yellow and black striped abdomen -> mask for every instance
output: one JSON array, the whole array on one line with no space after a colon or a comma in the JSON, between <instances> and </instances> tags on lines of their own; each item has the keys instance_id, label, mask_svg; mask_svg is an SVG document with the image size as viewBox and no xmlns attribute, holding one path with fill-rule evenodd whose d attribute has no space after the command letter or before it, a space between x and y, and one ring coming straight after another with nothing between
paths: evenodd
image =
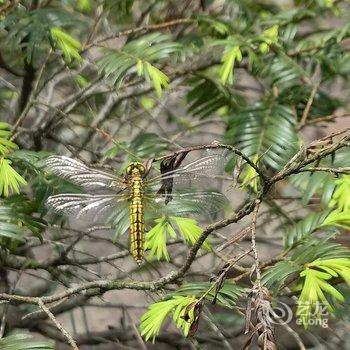
<instances>
[{"instance_id":1,"label":"yellow and black striped abdomen","mask_svg":"<svg viewBox=\"0 0 350 350\"><path fill-rule=\"evenodd\" d=\"M135 260L139 265L142 263L144 252L144 237L145 233L144 224L144 218L143 195L143 184L141 176L133 176L130 182L130 228L131 250L132 255Z\"/></svg>"}]
</instances>

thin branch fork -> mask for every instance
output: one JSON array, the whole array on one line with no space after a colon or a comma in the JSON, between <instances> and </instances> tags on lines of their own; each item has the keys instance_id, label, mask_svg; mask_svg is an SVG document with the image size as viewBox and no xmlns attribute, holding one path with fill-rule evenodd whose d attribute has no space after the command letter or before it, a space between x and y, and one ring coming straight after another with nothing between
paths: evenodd
<instances>
[{"instance_id":1,"label":"thin branch fork","mask_svg":"<svg viewBox=\"0 0 350 350\"><path fill-rule=\"evenodd\" d=\"M79 350L79 349L76 343L72 337L58 321L52 313L46 306L42 301L40 298L38 298L37 303L39 307L40 308L44 311L55 325L58 330L62 333L67 340L68 342L71 346L73 350Z\"/></svg>"},{"instance_id":2,"label":"thin branch fork","mask_svg":"<svg viewBox=\"0 0 350 350\"><path fill-rule=\"evenodd\" d=\"M116 34L109 35L105 37L87 45L83 48L81 52L84 52L90 48L94 46L97 46L109 40L119 38L119 37L132 35L145 32L153 31L183 24L187 24L195 22L194 21L194 19L188 18L178 18L180 19L175 19L167 22L156 24L154 24L133 28L115 33Z\"/></svg>"},{"instance_id":3,"label":"thin branch fork","mask_svg":"<svg viewBox=\"0 0 350 350\"><path fill-rule=\"evenodd\" d=\"M308 167L310 168L301 169L297 172L328 172L332 174L339 174L350 175L350 167L338 168L320 167Z\"/></svg>"}]
</instances>

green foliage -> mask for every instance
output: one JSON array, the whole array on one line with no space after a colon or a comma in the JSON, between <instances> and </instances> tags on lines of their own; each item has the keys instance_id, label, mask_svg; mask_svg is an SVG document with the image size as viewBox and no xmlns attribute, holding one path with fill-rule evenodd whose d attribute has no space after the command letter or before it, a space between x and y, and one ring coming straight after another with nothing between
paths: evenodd
<instances>
[{"instance_id":1,"label":"green foliage","mask_svg":"<svg viewBox=\"0 0 350 350\"><path fill-rule=\"evenodd\" d=\"M276 292L294 276L304 270L304 266L309 263L313 262L318 259L321 260L348 258L350 254L349 250L339 244L330 242L331 235L321 240L314 237L310 237L302 243L303 244L292 249L292 254L284 260L277 263L272 267L265 271L263 275L263 282L266 287L272 289Z\"/></svg>"},{"instance_id":2,"label":"green foliage","mask_svg":"<svg viewBox=\"0 0 350 350\"><path fill-rule=\"evenodd\" d=\"M213 31L220 35L224 35L229 33L229 28L230 30L228 23L226 23L220 20L218 20L214 17L210 16L197 16L196 21L197 19L198 23L202 30L207 31Z\"/></svg>"},{"instance_id":3,"label":"green foliage","mask_svg":"<svg viewBox=\"0 0 350 350\"><path fill-rule=\"evenodd\" d=\"M151 230L147 232L146 236L145 249L148 249L150 258L155 258L158 260L164 259L169 261L170 257L167 248L167 236L168 236L174 239L177 237L177 232L181 235L186 243L193 244L197 241L203 231L196 221L193 219L182 217L169 216L161 218L155 220L156 224ZM206 240L202 247L210 251L211 247L210 245Z\"/></svg>"},{"instance_id":4,"label":"green foliage","mask_svg":"<svg viewBox=\"0 0 350 350\"><path fill-rule=\"evenodd\" d=\"M72 58L74 58L79 61L81 60L81 57L78 50L79 50L81 46L80 42L75 39L66 32L60 28L58 27L54 27L50 29L50 31L52 39L60 50L63 52L64 59L68 62L71 62Z\"/></svg>"},{"instance_id":5,"label":"green foliage","mask_svg":"<svg viewBox=\"0 0 350 350\"><path fill-rule=\"evenodd\" d=\"M17 149L17 145L13 142L10 139L11 135L12 137L12 132L8 129L10 129L10 125L6 123L2 122L0 122L0 154L2 155L6 155L10 150Z\"/></svg>"},{"instance_id":6,"label":"green foliage","mask_svg":"<svg viewBox=\"0 0 350 350\"><path fill-rule=\"evenodd\" d=\"M155 219L156 225L149 231L148 231L146 235L145 248L149 250L149 256L152 258L156 257L158 261L159 260L164 259L168 261L171 260L166 246L167 242L167 235L173 238L176 238L176 233L171 224L167 220L166 218L161 218L156 220Z\"/></svg>"},{"instance_id":7,"label":"green foliage","mask_svg":"<svg viewBox=\"0 0 350 350\"><path fill-rule=\"evenodd\" d=\"M348 230L350 230L350 210L345 211L335 210L328 215L324 221L321 226L334 226L347 229Z\"/></svg>"},{"instance_id":8,"label":"green foliage","mask_svg":"<svg viewBox=\"0 0 350 350\"><path fill-rule=\"evenodd\" d=\"M286 280L294 274L300 271L301 267L300 265L296 265L289 259L287 260L278 262L272 267L265 271L263 275L263 284L268 288L272 289L277 293L282 287L286 282Z\"/></svg>"},{"instance_id":9,"label":"green foliage","mask_svg":"<svg viewBox=\"0 0 350 350\"><path fill-rule=\"evenodd\" d=\"M58 9L48 8L40 8L27 12L23 11L19 9L4 18L0 23L0 29L6 28L8 31L6 38L5 44L13 48L17 51L19 48L25 51L25 58L27 62L32 62L40 58L40 53L51 44L51 29L56 27L65 28L74 25L80 25L79 20L67 12Z\"/></svg>"},{"instance_id":10,"label":"green foliage","mask_svg":"<svg viewBox=\"0 0 350 350\"><path fill-rule=\"evenodd\" d=\"M197 224L196 220L190 218L180 217L176 217L172 216L174 217L170 217L170 220L174 222L178 228L179 232L183 237L183 238L186 242L190 244L194 244L198 239L203 231L203 229ZM208 242L204 242L203 244L203 248L210 251L211 250L211 246Z\"/></svg>"},{"instance_id":11,"label":"green foliage","mask_svg":"<svg viewBox=\"0 0 350 350\"><path fill-rule=\"evenodd\" d=\"M337 200L331 201L335 189L337 184L341 184L344 180L341 180L336 183L336 178L331 173L319 171L321 172L306 172L291 176L291 182L302 191L302 204L306 205L316 195L320 196L321 204L324 208L328 208L330 204L333 208ZM318 166L323 167L350 167L350 154L349 149L338 150L333 156L326 157L320 160ZM346 187L346 180L340 191L339 189L337 195L341 196L341 194Z\"/></svg>"},{"instance_id":12,"label":"green foliage","mask_svg":"<svg viewBox=\"0 0 350 350\"><path fill-rule=\"evenodd\" d=\"M259 59L255 52L258 44L258 51L264 55L268 53L271 45L277 44L278 40L278 29L280 28L276 24L271 27L266 29L259 35L253 35L247 40L242 40L242 37L238 35L230 36L223 40L214 41L214 45L224 45L224 52L221 59L222 65L219 74L222 85L233 83L233 74L235 63L242 61L243 57L242 51L246 49L249 61L252 66L256 64Z\"/></svg>"},{"instance_id":13,"label":"green foliage","mask_svg":"<svg viewBox=\"0 0 350 350\"><path fill-rule=\"evenodd\" d=\"M54 348L53 343L46 341L34 341L30 340L31 336L26 334L20 333L16 333L7 336L1 339L0 340L0 345L1 349L6 350L53 350Z\"/></svg>"},{"instance_id":14,"label":"green foliage","mask_svg":"<svg viewBox=\"0 0 350 350\"><path fill-rule=\"evenodd\" d=\"M90 1L91 0L78 0L78 6L79 10L84 11L90 11L92 7Z\"/></svg>"},{"instance_id":15,"label":"green foliage","mask_svg":"<svg viewBox=\"0 0 350 350\"><path fill-rule=\"evenodd\" d=\"M319 229L323 226L329 226L327 221L325 224L325 220L329 213L329 210L324 213L311 213L305 216L305 217L288 228L285 236L284 237L284 244L285 248L289 248L297 244L302 240L309 237L312 233Z\"/></svg>"},{"instance_id":16,"label":"green foliage","mask_svg":"<svg viewBox=\"0 0 350 350\"><path fill-rule=\"evenodd\" d=\"M234 109L241 100L230 87L222 85L221 83L207 75L199 74L191 82L193 88L187 93L188 111L190 113L195 117L204 118L209 117L216 112L220 112L220 110L227 110Z\"/></svg>"},{"instance_id":17,"label":"green foliage","mask_svg":"<svg viewBox=\"0 0 350 350\"><path fill-rule=\"evenodd\" d=\"M287 106L277 104L273 101L267 101L244 108L237 114L230 116L228 129L225 135L225 139L229 142L233 144L249 157L257 160L259 164L278 169L297 151L298 138L295 129L295 120L291 109Z\"/></svg>"},{"instance_id":18,"label":"green foliage","mask_svg":"<svg viewBox=\"0 0 350 350\"><path fill-rule=\"evenodd\" d=\"M205 293L205 299L213 303L215 297L218 304L226 307L232 309L236 304L236 300L245 293L243 288L231 282L227 281L217 293L215 289L213 289L211 284L207 282L189 283L186 284L177 289L175 292L168 294L168 298L178 295L179 296L193 295L198 298L202 297Z\"/></svg>"},{"instance_id":19,"label":"green foliage","mask_svg":"<svg viewBox=\"0 0 350 350\"><path fill-rule=\"evenodd\" d=\"M240 50L239 46L236 45L230 48L226 48L226 50L223 56L222 57L222 64L220 72L220 76L222 84L224 85L228 83L228 84L232 84L233 82L233 73L235 62L239 62L242 61L242 54Z\"/></svg>"},{"instance_id":20,"label":"green foliage","mask_svg":"<svg viewBox=\"0 0 350 350\"><path fill-rule=\"evenodd\" d=\"M26 182L24 178L15 171L11 165L13 163L8 159L6 159L2 157L0 159L0 194L4 195L5 197L9 196L10 192L19 193L20 191L20 185L26 185Z\"/></svg>"},{"instance_id":21,"label":"green foliage","mask_svg":"<svg viewBox=\"0 0 350 350\"><path fill-rule=\"evenodd\" d=\"M293 78L290 84L288 84L288 77L285 82L286 87L279 91L278 100L281 104L295 104L296 108L295 112L298 120L301 120L304 111L308 100L312 90L312 86L304 85L300 86L298 82L302 77L297 76L293 82ZM318 117L322 115L331 115L335 112L337 108L341 106L341 102L337 99L332 96L321 91L317 91L314 98L312 106L310 108L308 115L307 120L311 121Z\"/></svg>"},{"instance_id":22,"label":"green foliage","mask_svg":"<svg viewBox=\"0 0 350 350\"><path fill-rule=\"evenodd\" d=\"M309 73L304 70L303 66L297 64L291 59L286 55L280 52L280 55L273 58L269 65L266 65L262 71L263 76L270 80L270 84L276 87L281 95L281 100L286 99L284 95L290 93L290 89L296 86L299 94L300 94L299 83L301 79L305 79L309 78ZM292 96L295 97L295 92Z\"/></svg>"},{"instance_id":23,"label":"green foliage","mask_svg":"<svg viewBox=\"0 0 350 350\"><path fill-rule=\"evenodd\" d=\"M137 64L137 72L139 76L145 76L148 81L151 81L158 97L160 98L162 94L162 90L169 87L169 79L166 74L165 74L157 68L149 63L150 62L144 62L140 60L139 60Z\"/></svg>"},{"instance_id":24,"label":"green foliage","mask_svg":"<svg viewBox=\"0 0 350 350\"><path fill-rule=\"evenodd\" d=\"M334 183L336 186L336 188L332 196L332 198L329 204L330 207L334 207L337 206L340 211L349 211L350 209L350 175L343 175L339 177L341 178L335 180Z\"/></svg>"},{"instance_id":25,"label":"green foliage","mask_svg":"<svg viewBox=\"0 0 350 350\"><path fill-rule=\"evenodd\" d=\"M192 283L182 287L173 293L166 295L163 300L150 305L147 312L142 316L140 325L141 335L147 340L151 339L154 341L155 337L159 334L161 328L167 316L171 314L173 320L178 328L181 328L185 336L187 336L192 322L194 321L193 314L191 311L203 296L208 300L212 301L214 297L214 292L210 292L205 294L210 287L210 283ZM233 307L236 303L237 298L243 293L243 289L231 283L226 282L223 287L218 293L217 300L218 303L227 307ZM185 320L184 314L189 312L189 319Z\"/></svg>"},{"instance_id":26,"label":"green foliage","mask_svg":"<svg viewBox=\"0 0 350 350\"><path fill-rule=\"evenodd\" d=\"M300 273L300 277L304 278L302 289L298 303L297 315L300 317L305 328L307 328L310 316L313 310L318 311L315 316L320 317L318 304L320 303L328 308L329 311L333 312L334 310L326 297L325 293L333 297L340 302L344 302L344 296L331 284L331 280L338 277L344 280L350 286L350 258L337 258L333 259L322 260L320 259L306 265L304 270Z\"/></svg>"},{"instance_id":27,"label":"green foliage","mask_svg":"<svg viewBox=\"0 0 350 350\"><path fill-rule=\"evenodd\" d=\"M136 71L139 76L143 76L151 81L159 97L160 97L163 88L168 87L169 79L165 74L150 63L159 61L166 58L171 54L180 50L180 45L171 41L169 36L158 33L153 33L131 41L124 45L123 49L117 50L111 49L107 50L105 55L99 60L99 67L100 71L105 77L110 78L113 84L120 86L128 74L134 73Z\"/></svg>"},{"instance_id":28,"label":"green foliage","mask_svg":"<svg viewBox=\"0 0 350 350\"><path fill-rule=\"evenodd\" d=\"M255 193L259 192L258 191L259 183L259 176L255 169L250 165L246 163L242 177L243 175L242 182L240 188L242 189L249 188ZM255 165L257 165L258 157L256 154L255 157L251 160L253 161Z\"/></svg>"},{"instance_id":29,"label":"green foliage","mask_svg":"<svg viewBox=\"0 0 350 350\"><path fill-rule=\"evenodd\" d=\"M187 335L189 331L190 323L185 321L181 316L183 316L187 307L192 304L197 302L197 299L192 296L175 296L171 299L155 303L150 305L148 310L141 318L141 324L140 326L141 334L145 339L146 341L150 339L154 341L155 337L159 334L161 327L167 316L171 313L173 314L173 320L178 328L181 328L184 334Z\"/></svg>"},{"instance_id":30,"label":"green foliage","mask_svg":"<svg viewBox=\"0 0 350 350\"><path fill-rule=\"evenodd\" d=\"M17 173L11 165L12 161L6 158L13 150L17 148L17 145L10 140L12 134L10 130L10 125L1 121L0 126L0 195L7 197L12 192L19 193L20 189L20 185L26 185L26 181L21 175Z\"/></svg>"},{"instance_id":31,"label":"green foliage","mask_svg":"<svg viewBox=\"0 0 350 350\"><path fill-rule=\"evenodd\" d=\"M37 209L36 204L23 195L16 195L8 198L0 199L0 237L6 238L19 241L24 240L24 234L26 229L30 230L35 235L41 239L40 233L43 231L46 226L46 222L37 215L38 207ZM7 245L8 240L3 240L1 243Z\"/></svg>"},{"instance_id":32,"label":"green foliage","mask_svg":"<svg viewBox=\"0 0 350 350\"><path fill-rule=\"evenodd\" d=\"M273 44L277 44L278 40L278 29L279 29L278 25L273 25L272 27L268 28L264 31L262 32L261 37L262 42L259 46L259 48L260 52L264 54L268 52L271 45Z\"/></svg>"}]
</instances>

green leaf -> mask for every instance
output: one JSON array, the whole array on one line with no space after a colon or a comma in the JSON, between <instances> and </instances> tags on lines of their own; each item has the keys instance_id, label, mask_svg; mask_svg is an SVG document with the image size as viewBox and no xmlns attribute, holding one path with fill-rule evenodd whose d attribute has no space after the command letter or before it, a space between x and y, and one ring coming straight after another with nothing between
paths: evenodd
<instances>
[{"instance_id":1,"label":"green leaf","mask_svg":"<svg viewBox=\"0 0 350 350\"><path fill-rule=\"evenodd\" d=\"M309 236L319 228L321 228L324 224L325 219L329 212L323 213L311 213L306 216L301 220L300 220L293 225L288 227L287 231L284 237L284 244L285 248L289 248L297 244L302 240Z\"/></svg>"},{"instance_id":2,"label":"green leaf","mask_svg":"<svg viewBox=\"0 0 350 350\"><path fill-rule=\"evenodd\" d=\"M260 52L264 54L268 52L271 44L276 44L278 41L278 32L279 26L277 25L273 25L273 26L267 29L260 35L262 42L259 47Z\"/></svg>"},{"instance_id":3,"label":"green leaf","mask_svg":"<svg viewBox=\"0 0 350 350\"><path fill-rule=\"evenodd\" d=\"M160 98L162 94L162 89L165 88L169 88L169 79L164 73L154 66L147 62L145 62L144 65L144 73L151 81L156 92L158 97Z\"/></svg>"},{"instance_id":4,"label":"green leaf","mask_svg":"<svg viewBox=\"0 0 350 350\"><path fill-rule=\"evenodd\" d=\"M323 207L328 208L337 184L335 183L336 179L331 173L319 171L321 172L305 172L291 176L291 182L302 191L302 203L306 205L315 195L319 195L321 198L321 203ZM318 166L322 167L350 167L350 149L343 149L337 151L333 157L329 156L322 158ZM336 204L335 200L332 204Z\"/></svg>"},{"instance_id":5,"label":"green leaf","mask_svg":"<svg viewBox=\"0 0 350 350\"><path fill-rule=\"evenodd\" d=\"M328 215L320 226L320 227L329 226L334 226L347 229L348 230L350 230L350 209L349 209L345 211L335 210L333 211Z\"/></svg>"},{"instance_id":6,"label":"green leaf","mask_svg":"<svg viewBox=\"0 0 350 350\"><path fill-rule=\"evenodd\" d=\"M125 154L125 159L124 163L119 167L122 169L126 167L126 165L133 161L139 161L143 159L153 157L160 153L169 148L169 145L166 140L165 140L158 135L154 133L141 132L128 142L121 142L109 149L105 154L105 158L113 158L121 154Z\"/></svg>"},{"instance_id":7,"label":"green leaf","mask_svg":"<svg viewBox=\"0 0 350 350\"><path fill-rule=\"evenodd\" d=\"M82 60L82 59L79 53L79 48L80 50L81 46L80 42L75 39L62 29L58 27L53 27L50 31L52 39L56 44L58 48L62 51L64 58L67 62L71 62L72 58L76 59L78 61Z\"/></svg>"},{"instance_id":8,"label":"green leaf","mask_svg":"<svg viewBox=\"0 0 350 350\"><path fill-rule=\"evenodd\" d=\"M0 195L7 197L11 192L18 193L20 192L20 185L25 185L27 184L24 178L15 171L11 166L11 161L2 157L0 159Z\"/></svg>"},{"instance_id":9,"label":"green leaf","mask_svg":"<svg viewBox=\"0 0 350 350\"><path fill-rule=\"evenodd\" d=\"M31 337L29 334L19 333L15 333L0 339L0 348L4 350L53 350L54 346L52 342L44 341L30 341Z\"/></svg>"},{"instance_id":10,"label":"green leaf","mask_svg":"<svg viewBox=\"0 0 350 350\"><path fill-rule=\"evenodd\" d=\"M153 99L148 97L142 96L140 99L140 103L145 110L152 110L155 104L155 101Z\"/></svg>"},{"instance_id":11,"label":"green leaf","mask_svg":"<svg viewBox=\"0 0 350 350\"><path fill-rule=\"evenodd\" d=\"M82 88L83 88L87 87L89 83L89 79L84 76L80 74L79 74L74 77L74 78L78 85Z\"/></svg>"},{"instance_id":12,"label":"green leaf","mask_svg":"<svg viewBox=\"0 0 350 350\"><path fill-rule=\"evenodd\" d=\"M166 261L170 261L170 257L168 253L166 244L167 240L166 236L168 231L169 223L167 223L165 218L155 220L157 223L151 230L147 232L146 236L145 245L145 250L149 250L149 254L150 258L157 258L157 260L165 259Z\"/></svg>"},{"instance_id":13,"label":"green leaf","mask_svg":"<svg viewBox=\"0 0 350 350\"><path fill-rule=\"evenodd\" d=\"M212 301L215 294L215 290L211 290L208 294L207 292L211 287L211 283L189 283L191 284L186 284L177 290L163 297L161 301L151 304L146 312L141 318L141 322L140 326L141 334L146 340L152 339L154 341L155 337L159 334L161 328L167 316L171 315L177 327L182 329L185 336L187 335L191 324L191 319L187 322L182 317L187 307L195 303L204 295L206 300ZM243 294L244 289L232 283L226 282L218 292L217 297L217 302L221 305L231 308L236 305L237 298Z\"/></svg>"},{"instance_id":14,"label":"green leaf","mask_svg":"<svg viewBox=\"0 0 350 350\"><path fill-rule=\"evenodd\" d=\"M208 26L210 31L211 29L221 35L223 35L228 34L229 30L229 25L226 23L213 17L206 15L204 16L197 16L197 20L199 24L204 30L208 30Z\"/></svg>"},{"instance_id":15,"label":"green leaf","mask_svg":"<svg viewBox=\"0 0 350 350\"><path fill-rule=\"evenodd\" d=\"M40 239L41 239L40 233L46 228L46 222L38 216L38 210L37 203L28 199L26 196L22 194L0 199L0 236L8 238L12 240L23 241L23 237L26 229L30 230L35 235ZM5 241L5 247L7 241Z\"/></svg>"},{"instance_id":16,"label":"green leaf","mask_svg":"<svg viewBox=\"0 0 350 350\"><path fill-rule=\"evenodd\" d=\"M150 339L154 340L159 333L163 323L166 318L170 313L174 313L174 320L178 328L182 328L185 334L188 332L188 323L183 319L181 317L187 306L197 301L197 299L191 296L175 296L168 300L158 302L150 305L147 312L141 317L141 322L140 326L141 334L145 339L146 341Z\"/></svg>"},{"instance_id":17,"label":"green leaf","mask_svg":"<svg viewBox=\"0 0 350 350\"><path fill-rule=\"evenodd\" d=\"M350 175L343 175L334 181L336 188L332 196L332 198L329 204L330 207L334 207L336 206L338 207L340 211L349 211L350 213Z\"/></svg>"},{"instance_id":18,"label":"green leaf","mask_svg":"<svg viewBox=\"0 0 350 350\"><path fill-rule=\"evenodd\" d=\"M264 271L262 278L263 283L267 288L272 289L276 292L291 278L305 269L305 265L308 266L316 260L321 260L345 258L348 259L350 255L350 250L336 243L332 243L329 239L333 236L329 235L321 240L311 236L305 238L303 244L291 247L292 254L283 261L278 262L272 267ZM310 228L314 227L311 221L308 223Z\"/></svg>"},{"instance_id":19,"label":"green leaf","mask_svg":"<svg viewBox=\"0 0 350 350\"><path fill-rule=\"evenodd\" d=\"M157 33L152 33L128 42L122 49L118 50L110 49L106 51L104 56L98 61L99 70L106 78L110 78L113 84L120 86L127 75L136 71L138 74L150 79L159 97L162 89L168 86L169 81L168 77L151 63L159 61L180 50L181 45L170 40L170 36Z\"/></svg>"},{"instance_id":20,"label":"green leaf","mask_svg":"<svg viewBox=\"0 0 350 350\"><path fill-rule=\"evenodd\" d=\"M168 294L165 298L169 298L176 295L186 296L187 295L192 295L198 298L202 297L205 293L205 299L212 302L216 294L216 300L218 304L229 308L233 308L236 304L237 299L244 294L244 289L236 284L227 280L217 294L215 288L211 288L213 283L205 282L187 283L172 293ZM210 290L208 294L209 288Z\"/></svg>"},{"instance_id":21,"label":"green leaf","mask_svg":"<svg viewBox=\"0 0 350 350\"><path fill-rule=\"evenodd\" d=\"M6 28L7 34L5 44L9 50L11 50L20 57L22 56L22 51L25 55L25 60L32 64L37 60L42 60L42 56L52 44L51 28L57 27L62 28L66 28L72 26L75 28L79 28L83 22L76 16L68 12L63 11L57 8L41 8L25 11L19 9L14 11L2 21L0 21L0 29Z\"/></svg>"},{"instance_id":22,"label":"green leaf","mask_svg":"<svg viewBox=\"0 0 350 350\"><path fill-rule=\"evenodd\" d=\"M19 148L16 144L9 140L12 135L12 132L10 131L11 127L8 123L2 122L0 122L0 155L4 155L6 154L11 150Z\"/></svg>"},{"instance_id":23,"label":"green leaf","mask_svg":"<svg viewBox=\"0 0 350 350\"><path fill-rule=\"evenodd\" d=\"M251 166L249 164L245 164L243 173L243 177L242 182L240 187L243 189L247 187L249 187L254 191L252 192L257 193L259 184L259 176L255 169ZM252 160L256 165L257 163L257 156L255 156Z\"/></svg>"},{"instance_id":24,"label":"green leaf","mask_svg":"<svg viewBox=\"0 0 350 350\"><path fill-rule=\"evenodd\" d=\"M293 86L300 86L300 79L310 78L310 74L304 70L302 65L300 65L294 61L286 55L281 51L279 51L279 55L274 56L274 58L268 60L268 65L266 61L262 69L261 75L265 78L269 79L271 86L276 86L280 94L286 93L286 94L290 93L289 89ZM266 46L268 46L265 42Z\"/></svg>"},{"instance_id":25,"label":"green leaf","mask_svg":"<svg viewBox=\"0 0 350 350\"><path fill-rule=\"evenodd\" d=\"M167 236L174 238L177 236L175 228L176 226L179 233L187 243L194 244L198 239L203 231L201 227L199 227L196 220L182 217L168 216L154 220L157 224L146 234L145 249L149 250L150 259L155 258L158 260L164 259L169 262L170 258L167 248ZM202 247L209 251L210 251L211 247L209 243L205 241Z\"/></svg>"},{"instance_id":26,"label":"green leaf","mask_svg":"<svg viewBox=\"0 0 350 350\"><path fill-rule=\"evenodd\" d=\"M211 117L212 115L220 110L226 110L235 109L239 103L243 103L242 99L235 92L230 86L221 84L217 79L212 78L208 75L202 74L198 74L190 81L192 88L187 94L188 112L197 117L202 118Z\"/></svg>"},{"instance_id":27,"label":"green leaf","mask_svg":"<svg viewBox=\"0 0 350 350\"><path fill-rule=\"evenodd\" d=\"M233 113L229 118L229 124L228 129L225 135L227 142L232 143L246 155L252 159L258 159L259 166L262 164L269 168L280 169L292 156L297 151L298 141L298 137L295 128L295 119L292 111L290 107L277 104L273 101L258 102L255 105L243 108L239 113Z\"/></svg>"},{"instance_id":28,"label":"green leaf","mask_svg":"<svg viewBox=\"0 0 350 350\"><path fill-rule=\"evenodd\" d=\"M304 278L302 289L299 299L297 314L301 319L305 328L307 328L311 313L314 309L316 312L316 316L319 317L322 315L317 314L318 308L318 303L321 303L327 307L329 311L333 312L333 308L329 303L325 295L325 293L330 295L340 302L344 302L344 296L334 287L328 282L331 279L338 276L346 281L346 283L350 284L350 258L338 258L323 260L320 259L308 264L304 270L300 273L300 277Z\"/></svg>"},{"instance_id":29,"label":"green leaf","mask_svg":"<svg viewBox=\"0 0 350 350\"><path fill-rule=\"evenodd\" d=\"M262 282L267 288L272 289L276 292L281 289L284 284L289 277L300 271L302 267L295 264L291 260L282 261L277 263L272 267L265 271L262 276Z\"/></svg>"},{"instance_id":30,"label":"green leaf","mask_svg":"<svg viewBox=\"0 0 350 350\"><path fill-rule=\"evenodd\" d=\"M79 10L84 11L90 11L92 7L90 1L91 0L78 0L78 6Z\"/></svg>"},{"instance_id":31,"label":"green leaf","mask_svg":"<svg viewBox=\"0 0 350 350\"><path fill-rule=\"evenodd\" d=\"M183 237L185 241L191 244L195 244L201 235L203 231L203 229L199 226L198 225L197 221L193 219L182 217L171 216L170 218L170 222L174 222L177 226L179 230L179 232ZM203 244L203 248L207 250L207 251L211 251L211 245L206 240Z\"/></svg>"},{"instance_id":32,"label":"green leaf","mask_svg":"<svg viewBox=\"0 0 350 350\"><path fill-rule=\"evenodd\" d=\"M313 262L313 263L309 264L309 266L314 266L323 269L329 273L334 277L340 276L349 286L350 284L350 258L337 258L333 259L319 260Z\"/></svg>"},{"instance_id":33,"label":"green leaf","mask_svg":"<svg viewBox=\"0 0 350 350\"><path fill-rule=\"evenodd\" d=\"M234 46L226 49L223 56L222 57L221 62L222 60L222 65L220 71L220 75L221 81L223 85L227 84L232 84L233 82L233 75L234 65L236 61L239 62L242 60L242 54L238 45Z\"/></svg>"}]
</instances>

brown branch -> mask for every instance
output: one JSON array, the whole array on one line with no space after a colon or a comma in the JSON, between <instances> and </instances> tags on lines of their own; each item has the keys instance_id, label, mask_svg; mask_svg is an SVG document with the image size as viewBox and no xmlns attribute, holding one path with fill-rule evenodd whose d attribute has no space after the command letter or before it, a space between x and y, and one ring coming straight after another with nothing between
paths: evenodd
<instances>
[{"instance_id":1,"label":"brown branch","mask_svg":"<svg viewBox=\"0 0 350 350\"><path fill-rule=\"evenodd\" d=\"M177 19L162 23L156 24L154 24L133 28L115 33L116 34L109 35L105 37L87 45L82 49L82 52L84 52L90 48L94 46L96 46L100 45L104 42L113 39L120 38L118 37L133 35L141 33L153 31L183 24L189 24L194 22L194 20L190 18L179 18L181 19Z\"/></svg>"},{"instance_id":2,"label":"brown branch","mask_svg":"<svg viewBox=\"0 0 350 350\"><path fill-rule=\"evenodd\" d=\"M306 125L311 125L318 124L324 122L331 122L338 118L345 118L350 117L350 113L348 112L341 114L333 114L325 116L314 117L306 122Z\"/></svg>"},{"instance_id":3,"label":"brown branch","mask_svg":"<svg viewBox=\"0 0 350 350\"><path fill-rule=\"evenodd\" d=\"M316 82L318 83L315 83L310 93L310 95L307 101L305 108L304 108L300 122L297 127L297 130L300 130L306 125L307 119L316 94L320 84L320 81Z\"/></svg>"},{"instance_id":4,"label":"brown branch","mask_svg":"<svg viewBox=\"0 0 350 350\"><path fill-rule=\"evenodd\" d=\"M79 350L79 349L76 343L72 337L58 321L52 313L45 305L39 297L38 301L38 305L48 316L55 325L58 330L62 333L67 340L68 342L71 346L73 350Z\"/></svg>"},{"instance_id":5,"label":"brown branch","mask_svg":"<svg viewBox=\"0 0 350 350\"><path fill-rule=\"evenodd\" d=\"M328 172L334 175L337 174L339 174L350 175L350 167L338 168L319 167L311 167L304 169L300 169L299 168L298 173L303 172L318 172L316 171Z\"/></svg>"},{"instance_id":6,"label":"brown branch","mask_svg":"<svg viewBox=\"0 0 350 350\"><path fill-rule=\"evenodd\" d=\"M260 200L256 200L256 204L253 211L251 229L251 245L254 256L255 263L254 270L255 268L256 278L256 283L259 290L261 287L261 272L257 249L256 244L256 234L257 218L260 204Z\"/></svg>"}]
</instances>

